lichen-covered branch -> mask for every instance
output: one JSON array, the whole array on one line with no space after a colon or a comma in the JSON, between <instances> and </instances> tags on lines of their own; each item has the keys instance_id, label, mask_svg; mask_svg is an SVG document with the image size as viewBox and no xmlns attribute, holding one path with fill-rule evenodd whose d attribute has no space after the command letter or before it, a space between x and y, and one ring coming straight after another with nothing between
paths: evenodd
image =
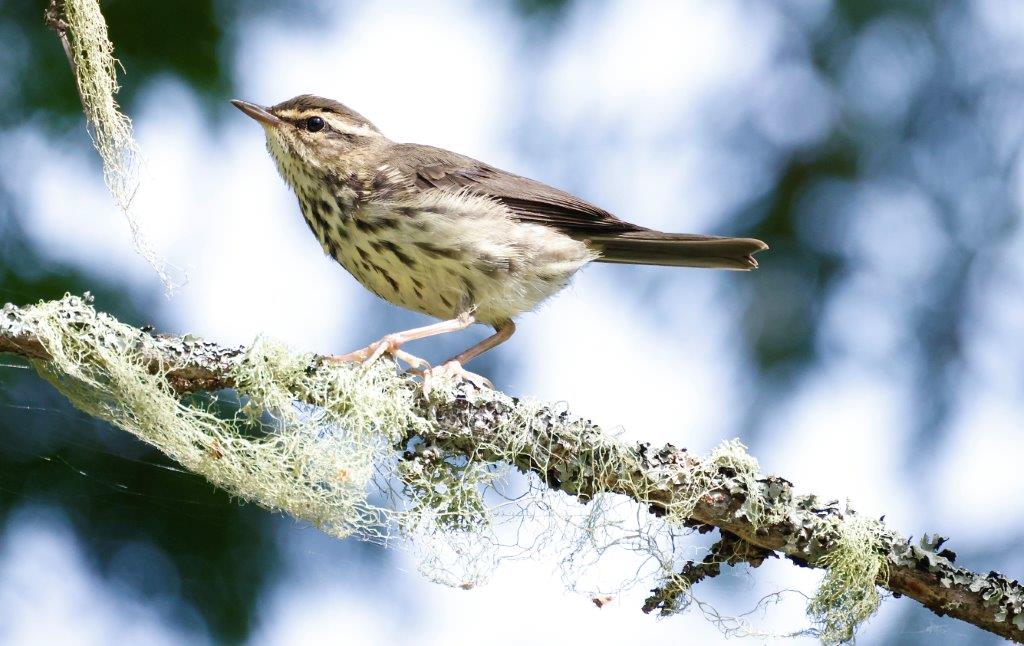
<instances>
[{"instance_id":1,"label":"lichen-covered branch","mask_svg":"<svg viewBox=\"0 0 1024 646\"><path fill-rule=\"evenodd\" d=\"M460 533L483 521L486 510L468 475L475 466L505 463L586 504L608 495L628 496L673 527L717 528L723 536L702 563L688 562L656 588L645 609L666 612L700 579L717 574L720 563L755 565L773 554L825 572L825 578L808 609L826 642L846 641L879 604L878 587L915 599L939 615L952 616L1014 641L1024 642L1024 587L999 573L980 574L954 565L955 556L934 536L914 542L874 520L806 495L797 495L786 479L763 475L738 442L728 442L703 458L671 445L628 444L560 408L521 401L498 392L477 391L464 384L424 397L416 382L383 367L374 370L326 365L314 355L295 355L259 342L248 348L225 348L190 336L165 336L128 326L93 310L87 299L69 298L28 307L5 306L0 316L0 351L23 356L79 407L133 433L231 493L309 521L338 537L388 521L385 512L364 502L366 487L385 460L397 465L393 477L405 483L409 510L430 511L433 526ZM247 400L261 411L276 411L283 428L261 437L236 433L228 422L185 401L194 394L234 388ZM290 400L313 404L327 416L288 412ZM422 527L423 513L395 517L403 527ZM346 428L344 444L331 440L331 428Z\"/></svg>"}]
</instances>

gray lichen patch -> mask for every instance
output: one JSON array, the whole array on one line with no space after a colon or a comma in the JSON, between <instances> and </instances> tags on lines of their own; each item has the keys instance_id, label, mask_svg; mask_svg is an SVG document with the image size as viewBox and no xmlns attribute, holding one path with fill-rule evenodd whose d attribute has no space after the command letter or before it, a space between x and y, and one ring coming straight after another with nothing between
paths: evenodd
<instances>
[{"instance_id":1,"label":"gray lichen patch","mask_svg":"<svg viewBox=\"0 0 1024 646\"><path fill-rule=\"evenodd\" d=\"M891 572L913 572L921 578L915 582L920 588L932 583L942 590L968 590L972 595L957 595L953 600L939 595L918 599L939 616L949 614L957 615L963 612L971 612L975 616L981 616L980 610L991 616L994 623L1005 625L1010 635L1020 636L1017 641L1024 641L1024 591L1020 583L994 571L980 574L955 565L956 553L942 547L947 539L938 535L925 534L917 543L892 535L886 547Z\"/></svg>"},{"instance_id":2,"label":"gray lichen patch","mask_svg":"<svg viewBox=\"0 0 1024 646\"><path fill-rule=\"evenodd\" d=\"M685 487L676 487L667 510L668 516L676 522L684 524L691 519L695 507L703 500L716 494L732 502L738 500L742 502L733 512L734 517L745 520L755 531L784 519L789 515L788 499L782 495L783 489L775 496L763 486L764 476L761 472L757 460L748 454L744 445L737 440L721 442L706 458L699 460L690 468Z\"/></svg>"}]
</instances>

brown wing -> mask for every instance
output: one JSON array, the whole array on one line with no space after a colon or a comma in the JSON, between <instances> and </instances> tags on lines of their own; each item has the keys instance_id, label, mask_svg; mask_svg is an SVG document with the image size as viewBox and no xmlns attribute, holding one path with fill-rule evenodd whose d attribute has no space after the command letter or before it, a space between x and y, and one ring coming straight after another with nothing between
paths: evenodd
<instances>
[{"instance_id":1,"label":"brown wing","mask_svg":"<svg viewBox=\"0 0 1024 646\"><path fill-rule=\"evenodd\" d=\"M530 179L507 172L471 158L434 147L412 144L397 144L388 151L387 160L401 175L410 179L418 189L462 190L490 197L502 203L521 221L553 227L574 238L583 239L600 253L599 261L620 263L741 269L750 269L758 266L752 255L768 247L762 241L746 238L725 238L714 236L663 233L627 222L571 194Z\"/></svg>"},{"instance_id":2,"label":"brown wing","mask_svg":"<svg viewBox=\"0 0 1024 646\"><path fill-rule=\"evenodd\" d=\"M508 207L518 220L554 227L574 237L585 237L592 235L647 230L642 227L621 220L609 213L571 194L530 179L507 172L471 158L434 147L412 144L397 144L389 151L388 162L404 176L412 178L419 189L433 188L452 191L463 190L491 197Z\"/></svg>"}]
</instances>

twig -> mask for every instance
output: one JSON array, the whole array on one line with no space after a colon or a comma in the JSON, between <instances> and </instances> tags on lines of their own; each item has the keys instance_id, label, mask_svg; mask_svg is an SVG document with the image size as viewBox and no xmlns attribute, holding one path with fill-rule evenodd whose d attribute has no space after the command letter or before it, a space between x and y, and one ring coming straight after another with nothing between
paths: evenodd
<instances>
[{"instance_id":1,"label":"twig","mask_svg":"<svg viewBox=\"0 0 1024 646\"><path fill-rule=\"evenodd\" d=\"M651 596L647 598L642 608L643 613L650 613L658 609L663 614L672 614L679 604L679 598L695 585L705 579L720 576L722 565L734 566L745 563L754 568L759 567L766 559L778 557L776 553L751 544L728 532L722 532L720 540L713 544L701 562L687 561L677 576L666 584L653 590Z\"/></svg>"},{"instance_id":2,"label":"twig","mask_svg":"<svg viewBox=\"0 0 1024 646\"><path fill-rule=\"evenodd\" d=\"M61 43L69 63L73 76L77 77L77 67L68 35L69 26L67 22L64 18L64 0L51 0L50 3L44 13L44 21L48 28L55 32Z\"/></svg>"}]
</instances>

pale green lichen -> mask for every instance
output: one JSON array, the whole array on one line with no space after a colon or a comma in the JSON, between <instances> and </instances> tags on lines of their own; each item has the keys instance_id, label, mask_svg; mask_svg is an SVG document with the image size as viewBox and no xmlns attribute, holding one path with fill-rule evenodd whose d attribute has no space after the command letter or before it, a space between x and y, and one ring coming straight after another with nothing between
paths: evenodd
<instances>
[{"instance_id":1,"label":"pale green lichen","mask_svg":"<svg viewBox=\"0 0 1024 646\"><path fill-rule=\"evenodd\" d=\"M884 538L882 524L874 519L849 512L834 524L837 536L831 549L817 560L816 564L826 569L822 583L808 606L808 613L818 626L822 641L827 644L841 643L851 640L857 627L877 611L880 601L877 584L888 579L888 566L882 547Z\"/></svg>"},{"instance_id":2,"label":"pale green lichen","mask_svg":"<svg viewBox=\"0 0 1024 646\"><path fill-rule=\"evenodd\" d=\"M402 512L396 517L402 534L409 539L417 558L420 573L432 581L455 587L472 588L484 583L496 567L500 555L494 531L494 510L485 500L485 494L502 470L491 464L446 452L434 446L429 446L417 438L403 455L397 466L397 474L403 484Z\"/></svg>"},{"instance_id":3,"label":"pale green lichen","mask_svg":"<svg viewBox=\"0 0 1024 646\"><path fill-rule=\"evenodd\" d=\"M51 360L35 362L35 367L79 409L106 420L153 445L173 459L232 494L307 521L339 538L355 533L374 539L388 522L385 511L367 501L367 491L377 465L390 459L394 445L415 422L409 392L394 370L383 364L369 369L344 367L306 371L311 358L293 355L279 345L260 341L254 344L234 369L238 392L245 405L230 419L213 413L209 401L180 402L162 374L151 372L137 345L147 341L135 329L87 309L69 317L69 305L84 308L80 301L69 300L40 304L27 313ZM319 402L316 408L295 403L296 398Z\"/></svg>"},{"instance_id":4,"label":"pale green lichen","mask_svg":"<svg viewBox=\"0 0 1024 646\"><path fill-rule=\"evenodd\" d=\"M77 86L94 145L102 160L104 180L117 206L128 222L136 249L157 272L168 293L173 289L173 283L166 270L166 264L143 233L141 222L131 206L139 186L139 170L141 166L141 152L134 138L131 120L119 108L116 98L119 88L117 77L118 62L113 55L113 45L109 39L106 24L97 0L62 0L66 26L63 30L73 65Z\"/></svg>"}]
</instances>

